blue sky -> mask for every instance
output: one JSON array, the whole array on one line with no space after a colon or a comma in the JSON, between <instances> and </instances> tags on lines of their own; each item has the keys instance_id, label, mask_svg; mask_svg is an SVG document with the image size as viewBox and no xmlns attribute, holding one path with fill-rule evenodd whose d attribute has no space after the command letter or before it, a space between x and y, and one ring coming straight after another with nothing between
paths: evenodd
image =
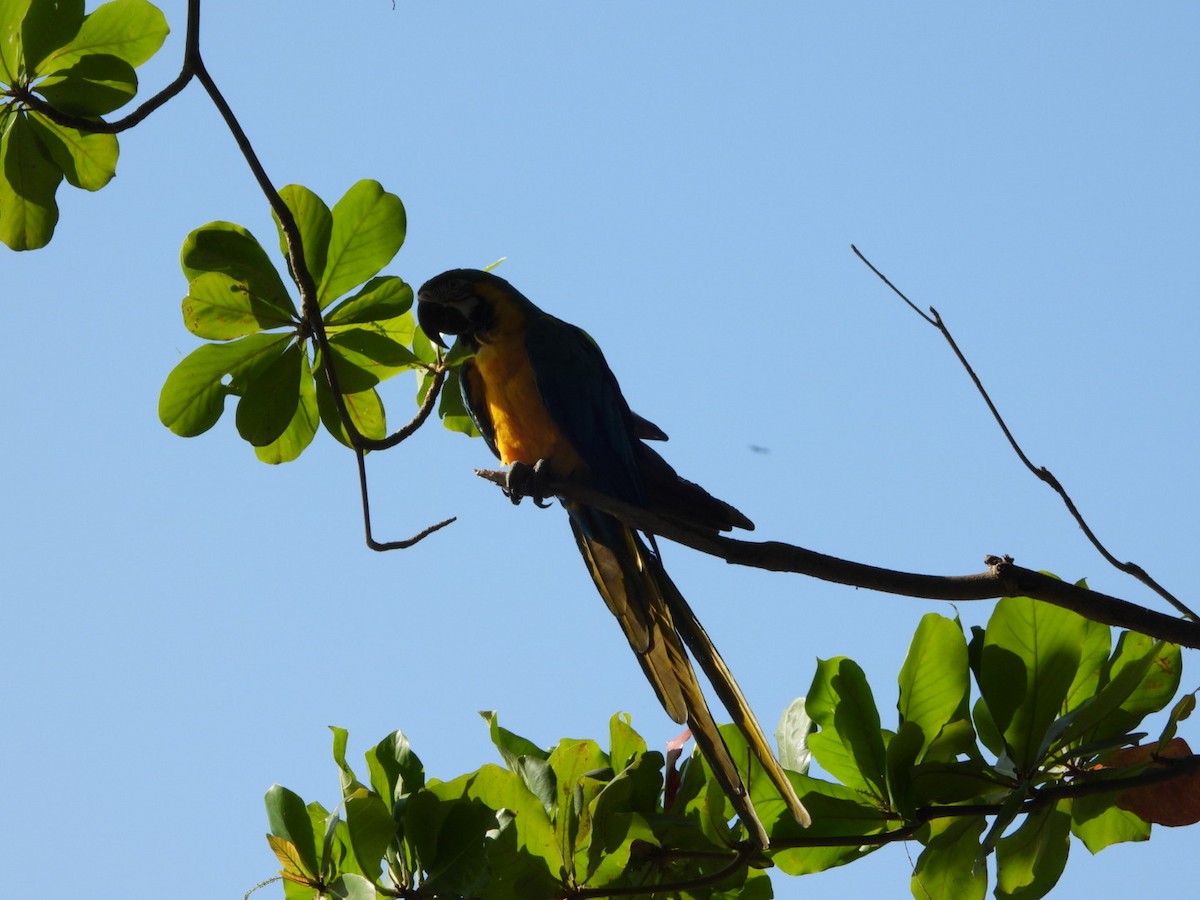
<instances>
[{"instance_id":1,"label":"blue sky","mask_svg":"<svg viewBox=\"0 0 1200 900\"><path fill-rule=\"evenodd\" d=\"M1195 242L1200 238L1196 43L1200 10L1195 4L701 3L340 3L262 1L205 8L204 54L277 184L302 182L332 202L359 178L377 178L407 204L410 238L388 270L416 284L444 269L509 258L500 272L544 308L587 329L602 345L634 408L670 433L669 461L756 520L759 535L878 565L946 575L978 571L989 552L1158 607L1148 592L1103 564L1055 498L1019 466L941 338L898 302L848 250L853 241L916 301L939 309L1033 459L1055 471L1116 555L1137 561L1181 596L1194 596L1197 479ZM470 470L492 463L483 444L434 428L370 463L377 536L396 539L452 514L455 526L408 552L376 555L362 545L353 458L323 434L296 464L260 465L227 420L199 439L177 439L156 421L157 393L167 373L197 342L181 327L179 245L195 226L230 219L273 242L269 211L207 100L195 85L123 139L118 178L97 196L61 190L62 221L49 249L0 257L7 330L0 530L4 627L1 787L9 809L0 842L51 897L117 880L125 897L234 897L273 873L261 796L273 781L330 804L338 792L326 725L349 727L353 757L396 727L405 730L432 775L449 778L494 758L477 710L497 709L504 725L547 746L563 736L601 736L613 711L626 710L653 746L675 735L577 557L561 510L515 509ZM815 659L847 654L865 666L887 720L906 643L922 614L951 607L741 569L668 546L665 558L767 726L811 681ZM1157 829L1149 845L1111 848L1093 859L1075 843L1061 896L1167 892L1190 883L1183 834ZM906 896L916 850L895 845L840 871L775 884L779 897ZM185 4L164 3L174 34L140 76L147 90L168 82L181 52ZM412 379L402 375L384 393L397 425L411 410ZM967 624L985 622L990 603L958 608Z\"/></svg>"}]
</instances>

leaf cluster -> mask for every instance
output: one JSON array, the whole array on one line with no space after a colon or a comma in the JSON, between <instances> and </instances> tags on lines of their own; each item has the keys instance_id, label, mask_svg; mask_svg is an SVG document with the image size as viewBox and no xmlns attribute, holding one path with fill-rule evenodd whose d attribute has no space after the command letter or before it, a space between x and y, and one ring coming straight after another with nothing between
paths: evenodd
<instances>
[{"instance_id":1,"label":"leaf cluster","mask_svg":"<svg viewBox=\"0 0 1200 900\"><path fill-rule=\"evenodd\" d=\"M910 885L915 898L983 898L993 859L995 896L1027 900L1047 894L1064 871L1072 833L1093 853L1117 842L1148 839L1151 826L1122 802L1136 793L1123 781L1106 790L1105 781L1142 771L1193 706L1190 695L1177 705L1160 740L1129 758L1143 718L1169 704L1180 683L1180 652L1175 646L1123 632L1113 647L1108 627L1020 596L1000 601L985 629L974 629L969 640L956 620L930 613L920 622L900 672L896 728L886 728L861 668L847 657L819 661L808 696L788 709L777 732L781 757L814 822L807 830L795 824L768 778L757 768L744 774L754 802L771 836L770 851L752 851L726 797L699 753L675 772L671 758L650 750L622 715L611 719L608 751L591 740L562 740L550 752L500 727L493 713L484 715L504 766L489 764L445 783L429 779L401 733L395 733L367 752L370 785L361 784L345 761L346 733L335 728L334 756L341 772L343 812L335 815L276 786L267 795L272 847L282 863L288 898L384 896L514 898L615 896L652 893L677 898L770 897L766 867L797 876L853 862L894 840L915 840L921 847ZM749 758L740 731L721 729L735 759ZM834 781L805 772L809 757Z\"/></svg>"},{"instance_id":2,"label":"leaf cluster","mask_svg":"<svg viewBox=\"0 0 1200 900\"><path fill-rule=\"evenodd\" d=\"M83 0L0 0L0 240L16 251L43 247L51 238L59 216L55 195L64 178L72 186L94 192L105 186L115 174L119 146L115 135L69 127L46 114L39 101L80 120L93 122L128 103L137 93L138 81L134 70L159 50L169 30L162 12L146 0L111 0L85 15Z\"/></svg>"},{"instance_id":3,"label":"leaf cluster","mask_svg":"<svg viewBox=\"0 0 1200 900\"><path fill-rule=\"evenodd\" d=\"M228 395L237 397L236 424L239 435L253 446L259 459L273 464L293 460L309 445L321 424L342 443L351 446L308 318L293 298L266 250L246 228L229 222L212 222L193 231L184 242L180 261L189 286L182 304L183 323L194 335L212 341L189 353L169 375L160 394L159 419L177 435L193 437L210 429L222 415ZM435 368L436 354L428 341L419 339L412 314L413 289L398 276L378 274L396 255L405 237L406 219L402 201L370 179L356 182L331 209L313 191L298 185L285 186L279 193L299 228L306 267L316 286L315 299L345 411L360 435L379 440L386 434L386 415L376 385L402 371ZM285 234L276 217L281 251L288 256Z\"/></svg>"}]
</instances>

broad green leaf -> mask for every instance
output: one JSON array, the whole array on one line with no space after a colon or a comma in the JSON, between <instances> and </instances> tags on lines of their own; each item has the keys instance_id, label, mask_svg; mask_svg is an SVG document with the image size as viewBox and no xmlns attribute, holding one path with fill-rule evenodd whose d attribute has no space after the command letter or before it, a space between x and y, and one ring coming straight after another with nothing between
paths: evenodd
<instances>
[{"instance_id":1,"label":"broad green leaf","mask_svg":"<svg viewBox=\"0 0 1200 900\"><path fill-rule=\"evenodd\" d=\"M362 875L351 873L343 873L327 888L329 896L338 900L377 900L378 896L373 883Z\"/></svg>"},{"instance_id":2,"label":"broad green leaf","mask_svg":"<svg viewBox=\"0 0 1200 900\"><path fill-rule=\"evenodd\" d=\"M1111 844L1123 842L1138 842L1148 840L1151 834L1151 826L1134 814L1114 805L1116 794L1089 795L1073 798L1071 806L1072 832L1093 855Z\"/></svg>"},{"instance_id":3,"label":"broad green leaf","mask_svg":"<svg viewBox=\"0 0 1200 900\"><path fill-rule=\"evenodd\" d=\"M916 761L924 745L924 736L919 725L912 721L904 721L886 747L886 768L889 802L892 809L910 816L915 812L915 805L911 800L912 786L912 777Z\"/></svg>"},{"instance_id":4,"label":"broad green leaf","mask_svg":"<svg viewBox=\"0 0 1200 900\"><path fill-rule=\"evenodd\" d=\"M1182 669L1181 651L1177 644L1161 643L1138 687L1120 707L1132 717L1134 725L1145 716L1162 709L1171 701L1179 687ZM1152 638L1133 632L1123 632L1119 639L1110 670L1110 679L1114 679L1125 666L1139 664L1157 643Z\"/></svg>"},{"instance_id":5,"label":"broad green leaf","mask_svg":"<svg viewBox=\"0 0 1200 900\"><path fill-rule=\"evenodd\" d=\"M361 435L372 439L382 439L386 434L386 420L382 401L373 387L365 391L342 396L347 413ZM348 434L340 419L338 410L322 367L315 367L313 372L319 416L328 431L340 442L349 447L353 446Z\"/></svg>"},{"instance_id":6,"label":"broad green leaf","mask_svg":"<svg viewBox=\"0 0 1200 900\"><path fill-rule=\"evenodd\" d=\"M275 267L260 244L248 230L236 224L218 221L210 223L191 232L185 240L181 253L181 266L189 282L208 272L221 272L242 283L250 295L256 317L262 321L287 322L300 318Z\"/></svg>"},{"instance_id":7,"label":"broad green leaf","mask_svg":"<svg viewBox=\"0 0 1200 900\"><path fill-rule=\"evenodd\" d=\"M283 187L278 193L292 214L300 233L305 263L315 285L319 285L324 272L332 227L332 214L318 195L302 185L290 184ZM281 252L289 259L288 245L285 234L277 216L272 212L278 233Z\"/></svg>"},{"instance_id":8,"label":"broad green leaf","mask_svg":"<svg viewBox=\"0 0 1200 900\"><path fill-rule=\"evenodd\" d=\"M60 169L71 185L91 191L102 189L114 176L118 157L118 143L115 135L99 133L86 133L59 125L37 114L31 114L29 121L54 164Z\"/></svg>"},{"instance_id":9,"label":"broad green leaf","mask_svg":"<svg viewBox=\"0 0 1200 900\"><path fill-rule=\"evenodd\" d=\"M806 711L823 730L809 736L808 745L820 766L848 786L866 789L881 801L887 796L885 781L885 751L877 708L871 690L861 669L854 661L844 657L838 657L828 660L818 660L817 671L806 699Z\"/></svg>"},{"instance_id":10,"label":"broad green leaf","mask_svg":"<svg viewBox=\"0 0 1200 900\"><path fill-rule=\"evenodd\" d=\"M333 222L325 270L317 291L321 309L351 288L372 278L394 257L405 237L405 211L399 198L385 191L379 183L372 180L362 180L351 187L332 210Z\"/></svg>"},{"instance_id":11,"label":"broad green leaf","mask_svg":"<svg viewBox=\"0 0 1200 900\"><path fill-rule=\"evenodd\" d=\"M512 812L516 835L516 850L524 851L542 861L554 879L561 878L563 862L558 850L551 821L542 800L532 792L516 774L493 764L487 764L479 769L468 791L468 796L478 799L492 810L508 810Z\"/></svg>"},{"instance_id":12,"label":"broad green leaf","mask_svg":"<svg viewBox=\"0 0 1200 900\"><path fill-rule=\"evenodd\" d=\"M376 794L360 788L345 800L345 821L351 851L361 872L372 879L379 879L382 870L381 861L388 845L397 832L397 824L388 805Z\"/></svg>"},{"instance_id":13,"label":"broad green leaf","mask_svg":"<svg viewBox=\"0 0 1200 900\"><path fill-rule=\"evenodd\" d=\"M0 81L7 85L14 85L20 80L30 64L25 61L25 53L23 49L23 23L29 15L31 0L0 0Z\"/></svg>"},{"instance_id":14,"label":"broad green leaf","mask_svg":"<svg viewBox=\"0 0 1200 900\"><path fill-rule=\"evenodd\" d=\"M278 439L292 421L299 403L302 348L293 342L275 359L246 383L243 394L236 411L236 424L239 434L253 446L265 446Z\"/></svg>"},{"instance_id":15,"label":"broad green leaf","mask_svg":"<svg viewBox=\"0 0 1200 900\"><path fill-rule=\"evenodd\" d=\"M14 251L37 249L46 245L52 236L59 215L54 195L62 178L62 171L51 162L36 135L33 126L25 114L17 113L0 139L0 239Z\"/></svg>"},{"instance_id":16,"label":"broad green leaf","mask_svg":"<svg viewBox=\"0 0 1200 900\"><path fill-rule=\"evenodd\" d=\"M424 787L425 781L423 764L412 748L404 733L397 730L389 735L368 751L366 757L370 774L371 785L390 807L402 796L413 793Z\"/></svg>"},{"instance_id":17,"label":"broad green leaf","mask_svg":"<svg viewBox=\"0 0 1200 900\"><path fill-rule=\"evenodd\" d=\"M899 676L899 695L898 708L901 721L914 723L924 736L920 750L927 748L961 708L969 692L967 645L960 626L952 619L931 613L923 617L914 635Z\"/></svg>"},{"instance_id":18,"label":"broad green leaf","mask_svg":"<svg viewBox=\"0 0 1200 900\"><path fill-rule=\"evenodd\" d=\"M358 779L346 759L346 754L348 742L348 730L338 726L329 726L333 736L332 754L335 762L338 766L341 774L340 778L343 798L347 797L360 788L365 787Z\"/></svg>"},{"instance_id":19,"label":"broad green leaf","mask_svg":"<svg viewBox=\"0 0 1200 900\"><path fill-rule=\"evenodd\" d=\"M1015 832L999 840L996 849L996 884L995 895L998 900L1036 900L1046 895L1056 884L1065 866L1069 850L1070 822L1070 801L1068 800L1029 814Z\"/></svg>"},{"instance_id":20,"label":"broad green leaf","mask_svg":"<svg viewBox=\"0 0 1200 900\"><path fill-rule=\"evenodd\" d=\"M499 752L506 765L511 771L516 772L519 758L525 755L546 761L549 757L549 752L530 741L500 726L495 711L481 711L480 715L488 725L490 739Z\"/></svg>"},{"instance_id":21,"label":"broad green leaf","mask_svg":"<svg viewBox=\"0 0 1200 900\"><path fill-rule=\"evenodd\" d=\"M49 74L70 67L85 55L100 54L115 56L136 67L148 60L161 46L170 30L161 11L146 0L109 0L87 15L74 37L64 45L47 54L39 69L39 74Z\"/></svg>"},{"instance_id":22,"label":"broad green leaf","mask_svg":"<svg viewBox=\"0 0 1200 900\"><path fill-rule=\"evenodd\" d=\"M199 435L213 426L222 414L226 395L239 391L242 375L249 375L252 379L254 373L278 357L290 339L290 335L256 334L225 344L206 344L196 349L177 365L168 376L160 394L158 410L160 421L176 434L187 437Z\"/></svg>"},{"instance_id":23,"label":"broad green leaf","mask_svg":"<svg viewBox=\"0 0 1200 900\"><path fill-rule=\"evenodd\" d=\"M1137 706L1139 701L1134 697L1153 670L1163 651L1163 641L1146 645L1139 641L1128 643L1122 637L1110 666L1109 678L1096 694L1081 700L1069 716L1071 720L1059 739L1059 743L1068 744L1085 737L1093 741L1122 736L1136 725L1148 710L1136 714L1128 710L1128 706ZM1142 651L1140 659L1130 659L1130 653Z\"/></svg>"},{"instance_id":24,"label":"broad green leaf","mask_svg":"<svg viewBox=\"0 0 1200 900\"><path fill-rule=\"evenodd\" d=\"M780 817L771 832L773 839L800 838L852 838L880 833L889 827L889 822L880 811L867 803L862 794L852 788L803 775L792 774L791 779L801 800L813 816L813 824L807 829L787 820L791 817ZM852 843L846 846L793 848L775 851L771 855L773 862L787 875L799 875L822 871L855 860L875 850L876 846ZM764 817L769 816L769 801L760 802L756 796L755 804ZM774 801L783 808L783 800Z\"/></svg>"},{"instance_id":25,"label":"broad green leaf","mask_svg":"<svg viewBox=\"0 0 1200 900\"><path fill-rule=\"evenodd\" d=\"M937 803L941 804L960 803L968 801L991 802L998 794L1007 793L1008 788L1003 785L992 768L980 759L927 761L917 765L909 775L911 803L916 807Z\"/></svg>"},{"instance_id":26,"label":"broad green leaf","mask_svg":"<svg viewBox=\"0 0 1200 900\"><path fill-rule=\"evenodd\" d=\"M299 795L275 783L266 793L265 800L271 834L290 842L297 850L302 871L311 877L319 872L319 864L312 823L308 810Z\"/></svg>"},{"instance_id":27,"label":"broad green leaf","mask_svg":"<svg viewBox=\"0 0 1200 900\"><path fill-rule=\"evenodd\" d=\"M982 900L987 894L987 867L975 867L979 844L986 822L983 816L936 819L930 822L930 837L917 860L911 880L912 897L922 900Z\"/></svg>"},{"instance_id":28,"label":"broad green leaf","mask_svg":"<svg viewBox=\"0 0 1200 900\"><path fill-rule=\"evenodd\" d=\"M1076 675L1068 691L1063 710L1065 712L1075 708L1097 692L1106 669L1111 648L1111 629L1102 623L1085 620L1080 662Z\"/></svg>"},{"instance_id":29,"label":"broad green leaf","mask_svg":"<svg viewBox=\"0 0 1200 900\"><path fill-rule=\"evenodd\" d=\"M36 84L35 89L55 108L70 114L86 117L99 117L123 106L135 96L137 89L137 78L133 67L126 61L110 55L89 55L81 58L68 68L56 72Z\"/></svg>"},{"instance_id":30,"label":"broad green leaf","mask_svg":"<svg viewBox=\"0 0 1200 900\"><path fill-rule=\"evenodd\" d=\"M488 833L496 828L496 814L478 799L464 797L439 801L436 854L423 863L427 874L421 888L437 896L476 896L486 883L488 876Z\"/></svg>"},{"instance_id":31,"label":"broad green leaf","mask_svg":"<svg viewBox=\"0 0 1200 900\"><path fill-rule=\"evenodd\" d=\"M185 327L200 338L224 341L265 330L295 324L276 307L263 301L253 294L247 281L237 279L224 272L209 271L199 275L190 281L187 295L182 302L182 311Z\"/></svg>"},{"instance_id":32,"label":"broad green leaf","mask_svg":"<svg viewBox=\"0 0 1200 900\"><path fill-rule=\"evenodd\" d=\"M26 70L30 73L38 72L39 64L46 54L70 41L77 33L84 19L84 0L40 0L31 4L22 28L22 38Z\"/></svg>"},{"instance_id":33,"label":"broad green leaf","mask_svg":"<svg viewBox=\"0 0 1200 900\"><path fill-rule=\"evenodd\" d=\"M1181 697L1177 703L1173 706L1159 739L1160 748L1176 736L1178 723L1188 718L1194 711L1197 705L1196 692L1192 692Z\"/></svg>"},{"instance_id":34,"label":"broad green leaf","mask_svg":"<svg viewBox=\"0 0 1200 900\"><path fill-rule=\"evenodd\" d=\"M480 432L468 412L460 388L460 370L452 369L448 373L438 399L438 413L446 429L473 437L480 437ZM427 378L422 378L417 400L418 404L423 403L433 376ZM417 342L414 338L414 347Z\"/></svg>"},{"instance_id":35,"label":"broad green leaf","mask_svg":"<svg viewBox=\"0 0 1200 900\"><path fill-rule=\"evenodd\" d=\"M1084 619L1076 613L1025 597L1007 597L998 602L987 625L983 643L979 684L982 696L1017 768L1027 772L1036 765L1046 732L1057 717L1078 669L1085 632Z\"/></svg>"},{"instance_id":36,"label":"broad green leaf","mask_svg":"<svg viewBox=\"0 0 1200 900\"><path fill-rule=\"evenodd\" d=\"M617 713L612 716L609 723L610 747L609 757L611 765L618 773L634 763L637 759L647 752L647 745L644 739L632 728L630 715L626 713Z\"/></svg>"},{"instance_id":37,"label":"broad green leaf","mask_svg":"<svg viewBox=\"0 0 1200 900\"><path fill-rule=\"evenodd\" d=\"M315 388L306 353L301 353L301 372L299 388L299 402L292 420L282 434L274 441L268 445L255 447L255 454L260 461L270 464L278 464L292 461L298 457L314 438L319 422L319 414L316 401Z\"/></svg>"},{"instance_id":38,"label":"broad green leaf","mask_svg":"<svg viewBox=\"0 0 1200 900\"><path fill-rule=\"evenodd\" d=\"M415 359L408 349L385 334L369 327L356 327L330 334L328 338L340 390L344 393L357 393L368 389L410 367L415 363Z\"/></svg>"},{"instance_id":39,"label":"broad green leaf","mask_svg":"<svg viewBox=\"0 0 1200 900\"><path fill-rule=\"evenodd\" d=\"M570 876L574 875L574 855L576 847L576 837L579 833L582 840L586 840L586 834L581 834L580 820L581 808L591 804L591 797L585 798L578 803L574 802L575 794L586 774L609 766L608 758L594 741L586 740L575 741L563 740L551 753L546 764L555 776L552 781L555 791L554 803L556 803L555 830L561 854ZM595 786L595 792L599 794L599 786Z\"/></svg>"},{"instance_id":40,"label":"broad green leaf","mask_svg":"<svg viewBox=\"0 0 1200 900\"><path fill-rule=\"evenodd\" d=\"M323 318L327 326L334 326L382 321L397 318L410 310L413 299L413 289L397 276L379 276L368 281L359 292L339 304Z\"/></svg>"}]
</instances>

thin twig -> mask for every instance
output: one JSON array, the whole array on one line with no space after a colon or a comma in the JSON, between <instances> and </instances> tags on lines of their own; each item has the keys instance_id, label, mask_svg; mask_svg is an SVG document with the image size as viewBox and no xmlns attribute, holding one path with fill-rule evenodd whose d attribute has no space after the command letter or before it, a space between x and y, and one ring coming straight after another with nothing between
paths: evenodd
<instances>
[{"instance_id":1,"label":"thin twig","mask_svg":"<svg viewBox=\"0 0 1200 900\"><path fill-rule=\"evenodd\" d=\"M927 322L938 330L949 344L1014 451L1025 467L1036 477L1057 493L1076 522L1092 545L1110 565L1140 581L1163 598L1189 619L1197 620L1197 614L1149 575L1142 567L1132 562L1120 562L1101 542L1088 524L1059 480L1045 466L1036 466L1028 457L1018 443L978 377L935 308L930 307L931 316L921 310L861 253L856 246L850 245L853 251L894 293Z\"/></svg>"}]
</instances>

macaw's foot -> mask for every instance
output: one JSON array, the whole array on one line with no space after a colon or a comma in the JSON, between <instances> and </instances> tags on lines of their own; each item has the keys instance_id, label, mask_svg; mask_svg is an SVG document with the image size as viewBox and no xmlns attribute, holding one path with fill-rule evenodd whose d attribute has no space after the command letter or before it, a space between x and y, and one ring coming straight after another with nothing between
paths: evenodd
<instances>
[{"instance_id":1,"label":"macaw's foot","mask_svg":"<svg viewBox=\"0 0 1200 900\"><path fill-rule=\"evenodd\" d=\"M550 504L545 500L547 493L546 486L552 477L547 459L542 459L532 466L522 462L513 462L507 474L505 493L515 505L520 503L527 496L540 508L547 508Z\"/></svg>"}]
</instances>

